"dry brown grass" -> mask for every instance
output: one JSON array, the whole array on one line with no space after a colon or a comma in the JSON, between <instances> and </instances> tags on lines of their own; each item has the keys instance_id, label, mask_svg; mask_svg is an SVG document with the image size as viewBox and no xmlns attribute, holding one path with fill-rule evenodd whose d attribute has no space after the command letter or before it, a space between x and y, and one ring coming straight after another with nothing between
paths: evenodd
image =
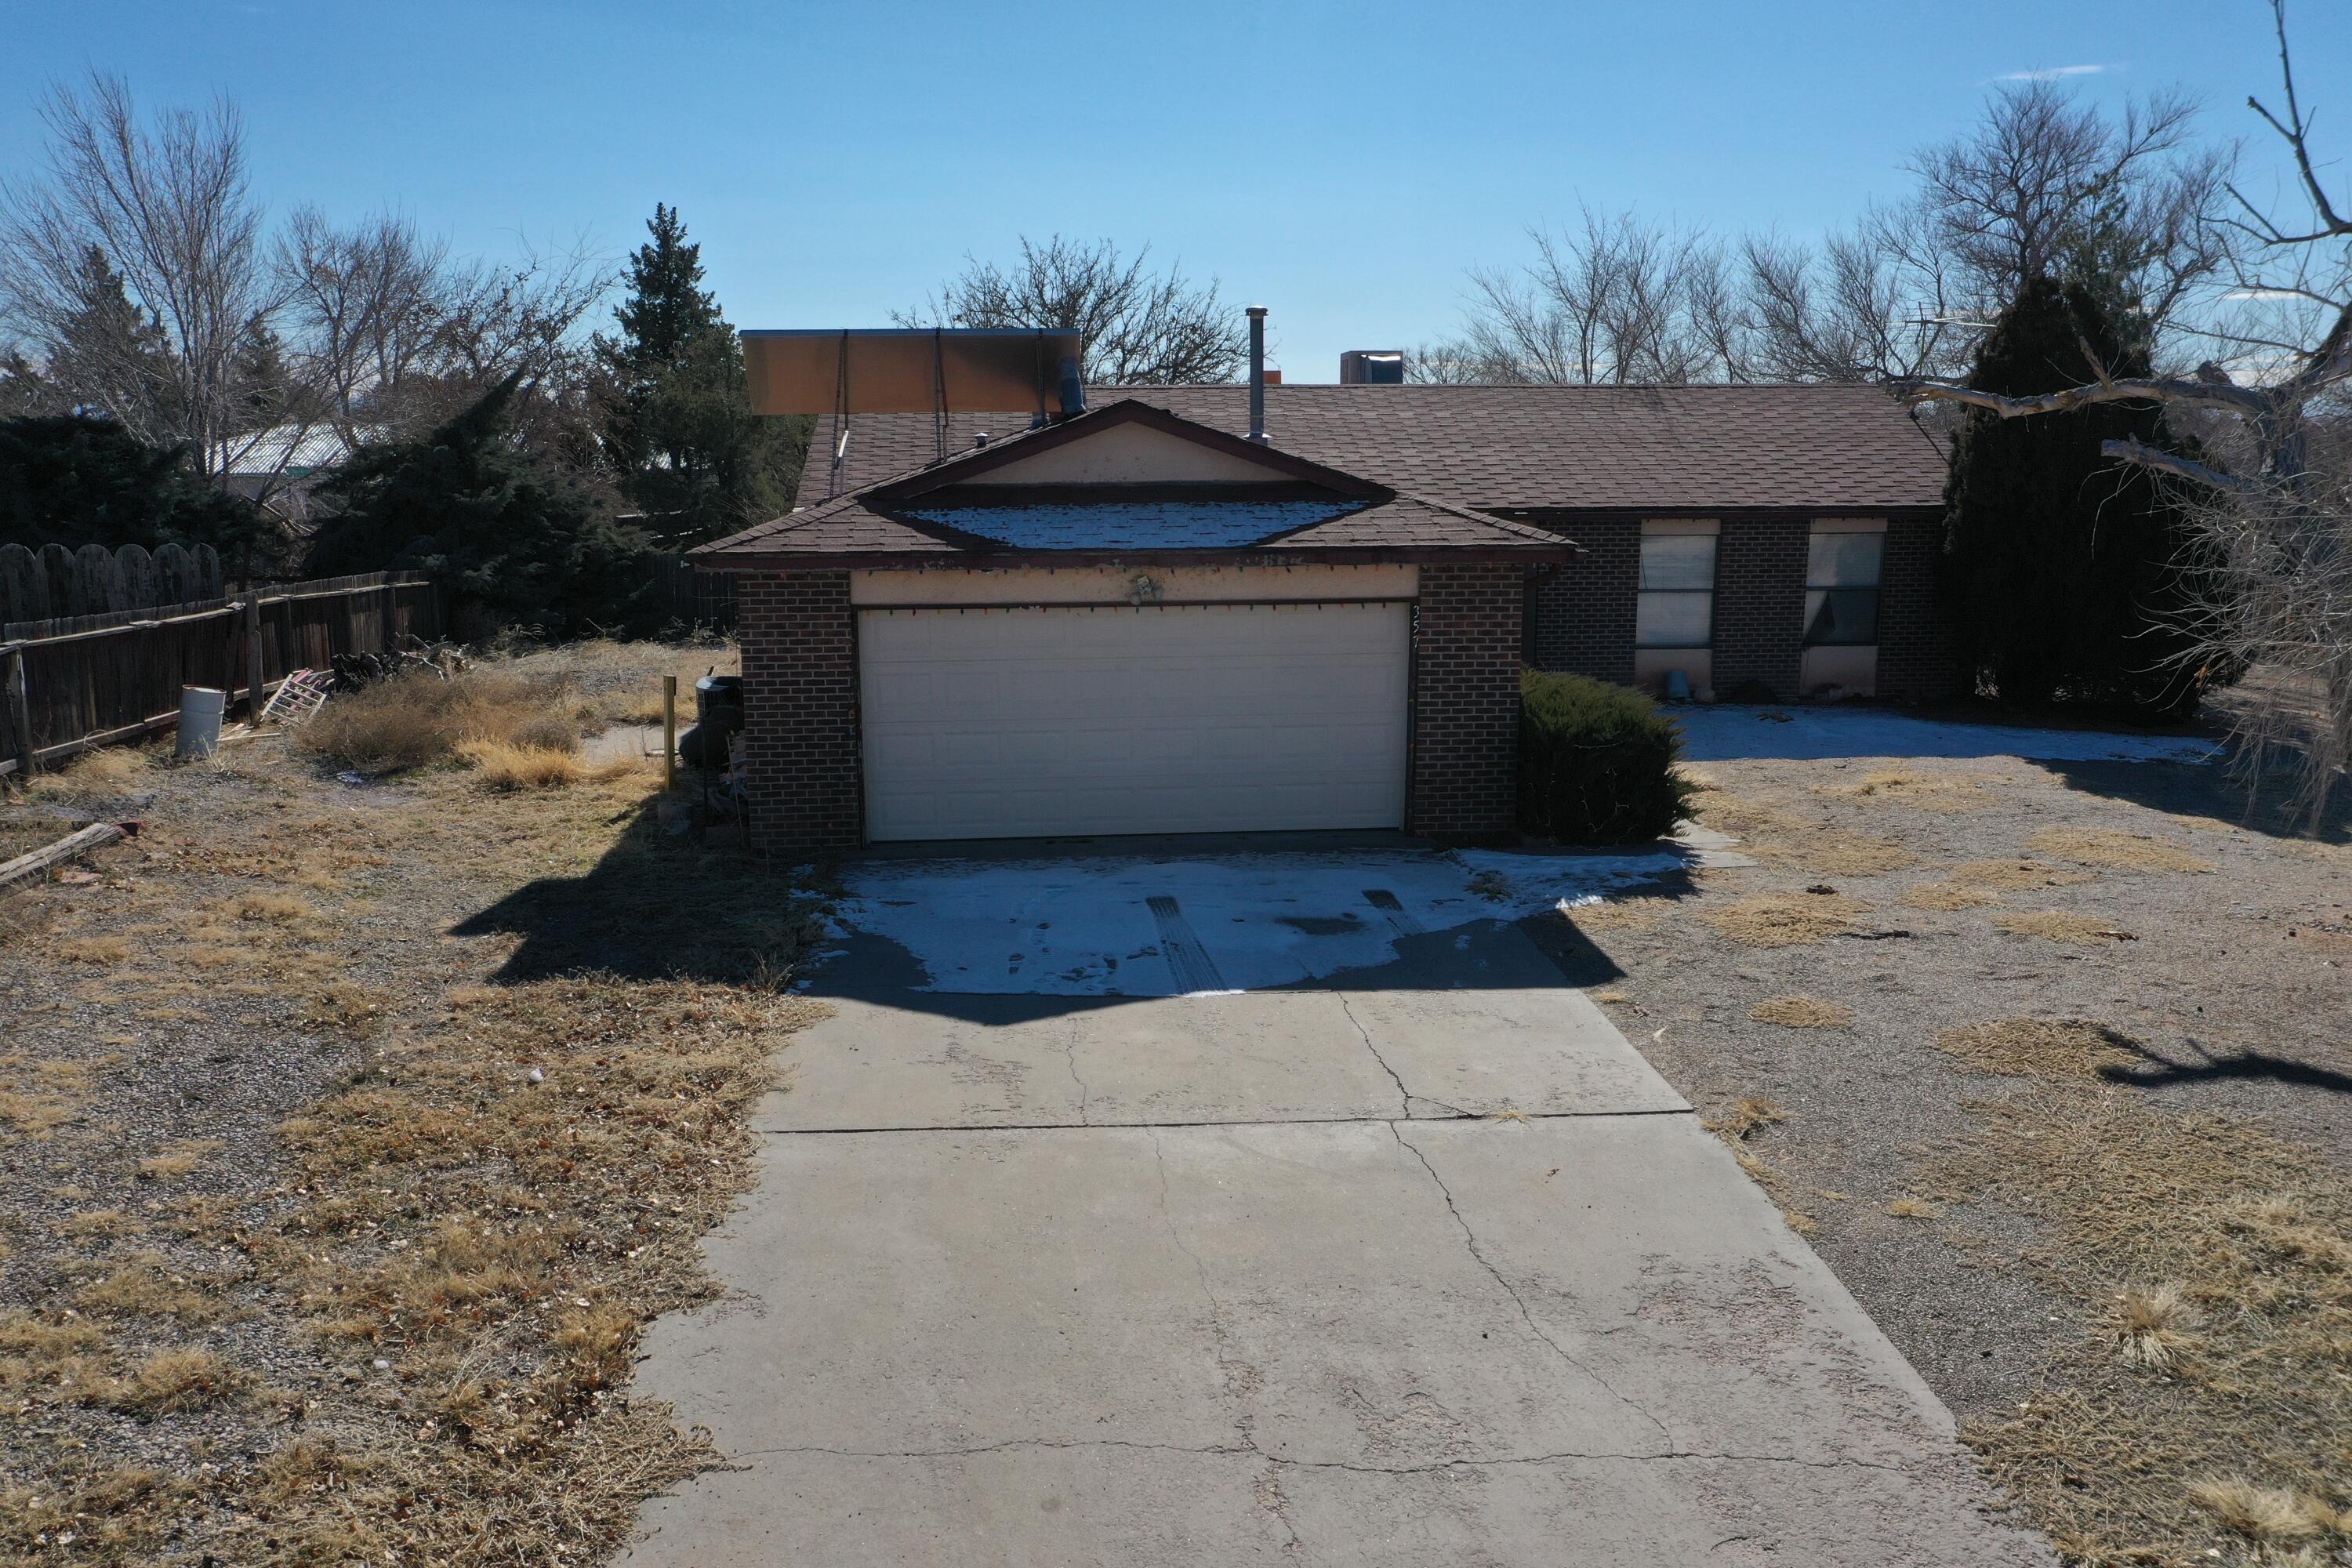
<instances>
[{"instance_id":1,"label":"dry brown grass","mask_svg":"<svg viewBox=\"0 0 2352 1568\"><path fill-rule=\"evenodd\" d=\"M207 1159L220 1150L221 1144L217 1140L192 1140L178 1142L157 1153L140 1159L135 1164L135 1175L140 1181L153 1182L179 1181L191 1174Z\"/></svg>"},{"instance_id":2,"label":"dry brown grass","mask_svg":"<svg viewBox=\"0 0 2352 1568\"><path fill-rule=\"evenodd\" d=\"M2127 1037L2105 1026L2084 1021L2014 1017L1944 1030L1935 1039L1937 1048L1957 1058L1974 1069L1990 1074L2058 1080L2078 1080L2097 1076L2102 1068L2126 1066L2141 1058Z\"/></svg>"},{"instance_id":3,"label":"dry brown grass","mask_svg":"<svg viewBox=\"0 0 2352 1568\"><path fill-rule=\"evenodd\" d=\"M104 747L84 752L71 760L62 770L37 774L23 784L27 795L34 798L88 803L105 800L137 791L146 784L156 757L149 752L136 747Z\"/></svg>"},{"instance_id":4,"label":"dry brown grass","mask_svg":"<svg viewBox=\"0 0 2352 1568\"><path fill-rule=\"evenodd\" d=\"M1855 1016L1852 1008L1843 1004L1801 994L1771 997L1751 1006L1748 1016L1752 1020L1780 1026L1798 1028L1843 1028L1851 1026Z\"/></svg>"},{"instance_id":5,"label":"dry brown grass","mask_svg":"<svg viewBox=\"0 0 2352 1568\"><path fill-rule=\"evenodd\" d=\"M481 787L498 793L558 788L597 778L615 778L646 771L642 763L632 758L615 758L591 764L573 751L496 741L474 741L461 745L457 755Z\"/></svg>"},{"instance_id":6,"label":"dry brown grass","mask_svg":"<svg viewBox=\"0 0 2352 1568\"><path fill-rule=\"evenodd\" d=\"M2213 863L2151 836L2117 831L2052 826L2037 830L2027 840L2027 847L2035 853L2083 863L2126 869L2209 873L2218 869Z\"/></svg>"},{"instance_id":7,"label":"dry brown grass","mask_svg":"<svg viewBox=\"0 0 2352 1568\"><path fill-rule=\"evenodd\" d=\"M1606 900L1575 906L1560 913L1569 922L1582 931L1617 931L1633 934L1654 931L1672 910L1675 900L1656 896Z\"/></svg>"},{"instance_id":8,"label":"dry brown grass","mask_svg":"<svg viewBox=\"0 0 2352 1568\"><path fill-rule=\"evenodd\" d=\"M326 764L369 773L394 773L452 761L468 742L493 742L546 751L578 752L585 712L571 680L559 674L527 675L488 668L443 679L431 674L409 674L332 700L294 733L297 749Z\"/></svg>"},{"instance_id":9,"label":"dry brown grass","mask_svg":"<svg viewBox=\"0 0 2352 1568\"><path fill-rule=\"evenodd\" d=\"M2278 1138L2257 1122L2160 1110L2132 1093L2072 1076L1982 1107L1975 1131L1940 1157L1937 1179L1972 1199L2030 1211L2047 1237L2026 1258L2047 1288L2079 1309L2084 1328L2076 1347L2014 1415L1970 1421L1963 1435L2069 1559L2101 1563L2207 1562L2216 1519L2252 1542L2280 1545L2305 1539L2345 1508L2352 1396L2352 1176L2315 1150Z\"/></svg>"},{"instance_id":10,"label":"dry brown grass","mask_svg":"<svg viewBox=\"0 0 2352 1568\"><path fill-rule=\"evenodd\" d=\"M2133 940L2132 934L2102 919L2071 910L2010 911L1992 916L1993 928L2007 934L2030 936L2078 945L2103 946L2113 942Z\"/></svg>"},{"instance_id":11,"label":"dry brown grass","mask_svg":"<svg viewBox=\"0 0 2352 1568\"><path fill-rule=\"evenodd\" d=\"M381 989L348 980L334 980L320 987L304 1010L303 1021L312 1026L357 1037L371 1034L380 1027L393 998Z\"/></svg>"},{"instance_id":12,"label":"dry brown grass","mask_svg":"<svg viewBox=\"0 0 2352 1568\"><path fill-rule=\"evenodd\" d=\"M19 1133L37 1138L47 1136L79 1115L95 1075L95 1066L85 1061L35 1058L17 1053L0 1054L0 1119Z\"/></svg>"},{"instance_id":13,"label":"dry brown grass","mask_svg":"<svg viewBox=\"0 0 2352 1568\"><path fill-rule=\"evenodd\" d=\"M2347 1531L2348 1521L2342 1510L2321 1498L2301 1489L2262 1487L2240 1476L2191 1483L2188 1489L2190 1497L2230 1530L2255 1542L2270 1545L2297 1542L2326 1533Z\"/></svg>"},{"instance_id":14,"label":"dry brown grass","mask_svg":"<svg viewBox=\"0 0 2352 1568\"><path fill-rule=\"evenodd\" d=\"M1894 1217L1914 1219L1929 1219L1938 1217L1943 1211L1933 1202L1915 1196L1904 1195L1891 1200L1886 1205L1886 1212Z\"/></svg>"},{"instance_id":15,"label":"dry brown grass","mask_svg":"<svg viewBox=\"0 0 2352 1568\"><path fill-rule=\"evenodd\" d=\"M1813 785L1816 795L1860 804L1896 805L1928 812L1954 814L1987 809L1995 802L1983 782L1972 777L1937 772L1890 769L1874 772L1852 784Z\"/></svg>"},{"instance_id":16,"label":"dry brown grass","mask_svg":"<svg viewBox=\"0 0 2352 1568\"><path fill-rule=\"evenodd\" d=\"M131 1413L150 1415L205 1408L237 1394L249 1385L251 1380L216 1352L197 1348L175 1347L156 1351L136 1364L128 1374L90 1391L90 1397L113 1408Z\"/></svg>"},{"instance_id":17,"label":"dry brown grass","mask_svg":"<svg viewBox=\"0 0 2352 1568\"><path fill-rule=\"evenodd\" d=\"M1943 881L1918 886L1904 893L1901 901L1913 907L1934 910L1954 910L1996 903L2000 893L2081 884L2096 879L2094 874L2035 859L1973 859L1954 867Z\"/></svg>"},{"instance_id":18,"label":"dry brown grass","mask_svg":"<svg viewBox=\"0 0 2352 1568\"><path fill-rule=\"evenodd\" d=\"M70 963L98 966L110 966L125 963L131 957L131 950L128 942L120 935L104 934L67 940L56 944L54 950L58 957Z\"/></svg>"},{"instance_id":19,"label":"dry brown grass","mask_svg":"<svg viewBox=\"0 0 2352 1568\"><path fill-rule=\"evenodd\" d=\"M76 1308L86 1313L120 1316L168 1316L188 1322L206 1321L220 1315L223 1305L217 1284L175 1270L161 1254L144 1250L121 1260L103 1277L78 1289L72 1297Z\"/></svg>"},{"instance_id":20,"label":"dry brown grass","mask_svg":"<svg viewBox=\"0 0 2352 1568\"><path fill-rule=\"evenodd\" d=\"M1764 948L1823 942L1852 928L1868 908L1838 893L1836 894L1758 895L1700 910L1699 918L1728 939L1748 945Z\"/></svg>"}]
</instances>

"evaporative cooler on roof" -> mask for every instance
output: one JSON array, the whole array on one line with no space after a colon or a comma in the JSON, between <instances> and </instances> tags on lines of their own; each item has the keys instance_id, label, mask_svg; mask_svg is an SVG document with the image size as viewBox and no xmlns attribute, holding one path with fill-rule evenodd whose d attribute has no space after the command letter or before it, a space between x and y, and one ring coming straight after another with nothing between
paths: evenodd
<instances>
[{"instance_id":1,"label":"evaporative cooler on roof","mask_svg":"<svg viewBox=\"0 0 2352 1568\"><path fill-rule=\"evenodd\" d=\"M1084 403L1076 371L1082 344L1075 331L913 328L834 330L745 330L741 334L751 406L760 415L834 415L836 439L830 461L837 481L854 415L932 413L939 457L946 457L948 416L954 413L1028 410L1042 419L1080 411Z\"/></svg>"}]
</instances>

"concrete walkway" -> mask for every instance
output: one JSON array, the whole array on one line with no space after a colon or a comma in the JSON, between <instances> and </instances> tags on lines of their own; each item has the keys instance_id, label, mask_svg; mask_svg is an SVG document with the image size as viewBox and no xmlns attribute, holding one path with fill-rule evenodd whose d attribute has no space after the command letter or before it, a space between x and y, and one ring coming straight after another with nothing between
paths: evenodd
<instances>
[{"instance_id":1,"label":"concrete walkway","mask_svg":"<svg viewBox=\"0 0 2352 1568\"><path fill-rule=\"evenodd\" d=\"M1675 1094L1514 926L1487 922L1311 990L1147 999L919 994L843 976L838 1016L798 1037L758 1123L768 1137L758 1188L707 1250L728 1300L656 1326L635 1393L672 1401L737 1461L647 1505L632 1568L905 1565L1784 1563L1993 1565L2049 1561L2036 1539L1990 1521L1944 1408Z\"/></svg>"}]
</instances>

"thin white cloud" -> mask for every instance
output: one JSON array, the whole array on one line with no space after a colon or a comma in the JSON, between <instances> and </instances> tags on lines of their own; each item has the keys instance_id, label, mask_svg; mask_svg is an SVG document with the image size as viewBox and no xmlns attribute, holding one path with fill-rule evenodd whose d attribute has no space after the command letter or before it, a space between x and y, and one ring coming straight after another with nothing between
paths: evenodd
<instances>
[{"instance_id":1,"label":"thin white cloud","mask_svg":"<svg viewBox=\"0 0 2352 1568\"><path fill-rule=\"evenodd\" d=\"M2299 291L2288 289L2254 288L2231 291L2221 297L2226 300L2286 300L2303 299L2308 297Z\"/></svg>"},{"instance_id":2,"label":"thin white cloud","mask_svg":"<svg viewBox=\"0 0 2352 1568\"><path fill-rule=\"evenodd\" d=\"M2126 68L2121 65L2101 64L2079 64L2002 73L1992 79L2002 81L2047 81L2116 71Z\"/></svg>"}]
</instances>

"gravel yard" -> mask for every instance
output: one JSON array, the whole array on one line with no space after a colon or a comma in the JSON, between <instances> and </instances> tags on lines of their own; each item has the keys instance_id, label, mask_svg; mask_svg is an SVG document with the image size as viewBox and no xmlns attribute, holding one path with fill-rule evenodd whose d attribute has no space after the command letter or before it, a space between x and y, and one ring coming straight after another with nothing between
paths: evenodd
<instances>
[{"instance_id":1,"label":"gravel yard","mask_svg":"<svg viewBox=\"0 0 2352 1568\"><path fill-rule=\"evenodd\" d=\"M479 774L447 766L354 787L268 739L228 747L219 763L172 767L162 753L109 751L0 808L10 847L63 835L79 819L142 819L144 830L67 879L0 900L0 960L8 1007L0 1070L0 1563L446 1563L590 1562L628 1530L639 1499L705 1461L701 1442L619 1394L641 1323L705 1291L695 1241L743 1186L751 1147L743 1111L768 1081L770 1052L820 1007L741 978L782 973L807 923L787 887L655 827L656 767L604 766L554 789L492 792ZM604 647L587 693L625 707L629 650ZM709 650L640 650L635 687L669 663L711 662Z\"/></svg>"},{"instance_id":2,"label":"gravel yard","mask_svg":"<svg viewBox=\"0 0 2352 1568\"><path fill-rule=\"evenodd\" d=\"M2063 1550L2099 1563L2352 1561L2352 854L2340 820L2316 842L2267 829L2218 768L2169 763L1761 756L1703 762L1702 824L1732 834L1754 865L1702 870L1678 887L1529 922L1666 1077L1695 1101L1954 1411L1990 1468Z\"/></svg>"}]
</instances>

